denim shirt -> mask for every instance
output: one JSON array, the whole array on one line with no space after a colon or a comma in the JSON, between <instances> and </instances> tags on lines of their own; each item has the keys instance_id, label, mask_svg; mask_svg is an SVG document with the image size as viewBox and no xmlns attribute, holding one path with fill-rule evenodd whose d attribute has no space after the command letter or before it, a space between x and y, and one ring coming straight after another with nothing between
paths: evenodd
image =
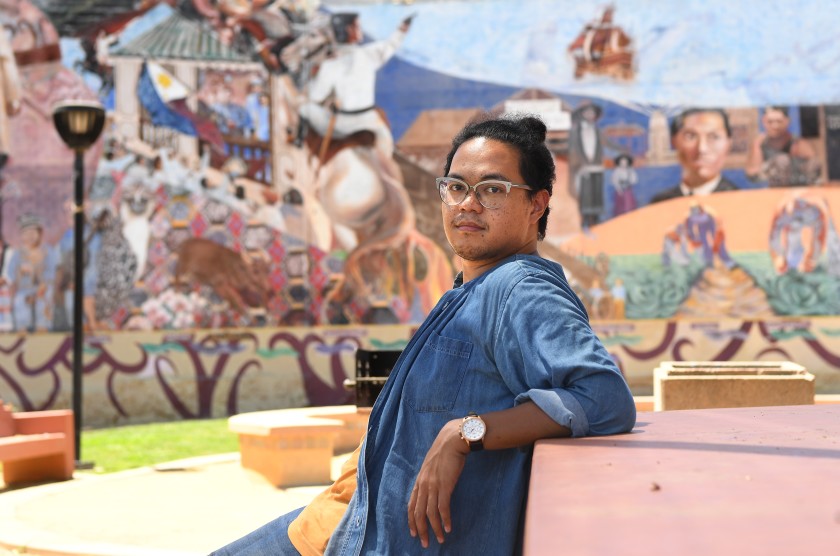
<instances>
[{"instance_id":1,"label":"denim shirt","mask_svg":"<svg viewBox=\"0 0 840 556\"><path fill-rule=\"evenodd\" d=\"M560 266L535 255L514 255L474 280L461 284L460 275L453 289L445 293L407 345L372 410L357 473L357 489L340 524L331 538L325 554L454 554L511 555L517 550L520 519L527 490L532 449L488 450L470 453L451 499L452 530L440 546L431 532L427 551L409 534L407 510L411 489L428 450L445 422L463 417L472 410L479 414L506 409L531 400L556 422L570 429L574 437L628 432L635 424L635 404L625 381L589 325L586 311L568 284Z\"/></svg>"}]
</instances>

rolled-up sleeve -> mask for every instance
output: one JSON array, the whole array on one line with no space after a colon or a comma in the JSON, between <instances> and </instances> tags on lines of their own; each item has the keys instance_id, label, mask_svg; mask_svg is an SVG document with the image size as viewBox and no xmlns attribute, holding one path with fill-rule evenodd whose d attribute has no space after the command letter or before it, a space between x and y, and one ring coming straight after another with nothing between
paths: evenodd
<instances>
[{"instance_id":1,"label":"rolled-up sleeve","mask_svg":"<svg viewBox=\"0 0 840 556\"><path fill-rule=\"evenodd\" d=\"M586 413L581 405L571 393L563 389L546 390L542 389L533 389L518 395L515 399L516 406L529 400L534 403L556 422L564 426L572 431L572 436L578 437L588 435L590 430Z\"/></svg>"},{"instance_id":2,"label":"rolled-up sleeve","mask_svg":"<svg viewBox=\"0 0 840 556\"><path fill-rule=\"evenodd\" d=\"M567 283L558 276L537 274L526 276L509 288L502 305L494 342L494 354L503 378L515 395L514 404L532 401L559 424L571 430L573 436L616 434L629 431L635 424L636 413L634 401L626 382L607 351L590 327L585 311Z\"/></svg>"}]
</instances>

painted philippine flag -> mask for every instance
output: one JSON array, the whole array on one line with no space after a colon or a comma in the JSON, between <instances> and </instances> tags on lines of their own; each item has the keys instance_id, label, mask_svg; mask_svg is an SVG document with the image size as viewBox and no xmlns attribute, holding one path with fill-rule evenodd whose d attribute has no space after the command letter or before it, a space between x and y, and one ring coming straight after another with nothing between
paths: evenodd
<instances>
[{"instance_id":1,"label":"painted philippine flag","mask_svg":"<svg viewBox=\"0 0 840 556\"><path fill-rule=\"evenodd\" d=\"M219 148L223 148L224 142L221 132L211 120L201 117L190 110L186 103L187 98L191 92L186 86L157 63L146 61L142 67L137 89L138 98L148 113L153 125L174 129L182 133L200 138Z\"/></svg>"}]
</instances>

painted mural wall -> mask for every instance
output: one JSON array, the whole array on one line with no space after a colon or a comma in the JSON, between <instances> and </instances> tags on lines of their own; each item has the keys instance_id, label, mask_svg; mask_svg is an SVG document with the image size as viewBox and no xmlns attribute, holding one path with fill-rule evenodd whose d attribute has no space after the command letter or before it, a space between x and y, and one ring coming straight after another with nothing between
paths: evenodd
<instances>
[{"instance_id":1,"label":"painted mural wall","mask_svg":"<svg viewBox=\"0 0 840 556\"><path fill-rule=\"evenodd\" d=\"M436 186L453 133L480 113L535 112L545 120L557 168L548 232L540 253L561 263L600 334L636 393L650 393L652 369L662 360L795 360L817 375L818 392L840 392L840 188L840 47L835 39L840 19L820 1L731 2L690 0L679 3L626 0L605 4L540 0L369 2L270 0L78 0L2 0L0 12L0 211L0 397L25 410L69 406L73 277L72 156L51 126L52 105L68 98L99 99L109 114L102 138L85 154L86 206L84 287L86 422L98 424L225 415L241 411L348 401L340 381L353 374L353 349L401 346L450 284L460 264L443 237Z\"/></svg>"}]
</instances>

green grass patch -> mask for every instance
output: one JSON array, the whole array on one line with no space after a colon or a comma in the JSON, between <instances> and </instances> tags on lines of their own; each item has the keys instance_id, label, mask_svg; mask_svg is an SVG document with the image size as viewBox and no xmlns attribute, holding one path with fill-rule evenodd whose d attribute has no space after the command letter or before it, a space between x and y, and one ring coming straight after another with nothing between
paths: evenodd
<instances>
[{"instance_id":1,"label":"green grass patch","mask_svg":"<svg viewBox=\"0 0 840 556\"><path fill-rule=\"evenodd\" d=\"M237 434L228 430L228 420L224 418L208 420L187 420L172 422L125 426L82 431L81 461L92 462L97 473L108 473L152 465L180 459L239 451Z\"/></svg>"}]
</instances>

